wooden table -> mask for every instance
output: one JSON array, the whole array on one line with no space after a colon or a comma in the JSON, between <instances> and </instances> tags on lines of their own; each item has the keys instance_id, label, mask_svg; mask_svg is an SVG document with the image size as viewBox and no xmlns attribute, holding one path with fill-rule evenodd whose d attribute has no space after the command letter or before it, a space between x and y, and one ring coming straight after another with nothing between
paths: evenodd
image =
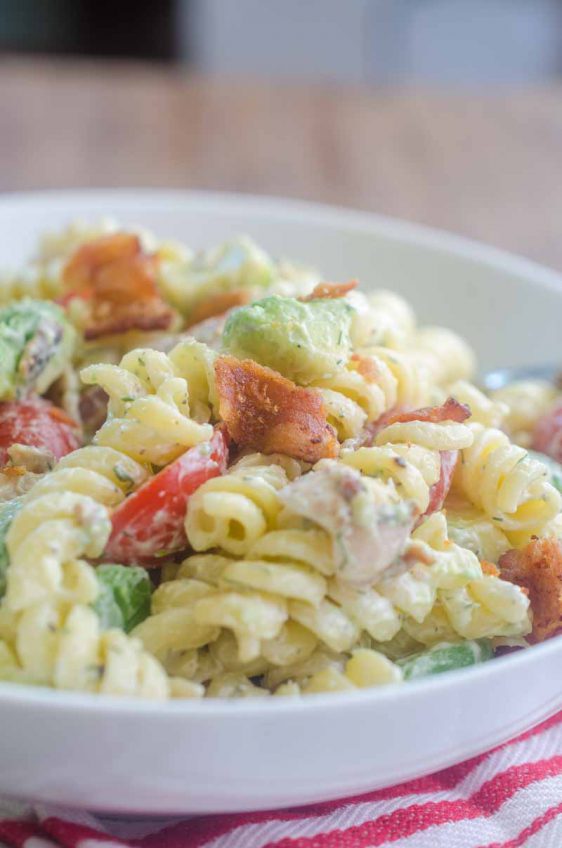
<instances>
[{"instance_id":1,"label":"wooden table","mask_svg":"<svg viewBox=\"0 0 562 848\"><path fill-rule=\"evenodd\" d=\"M410 90L352 90L336 87L285 87L262 82L199 79L180 72L139 65L77 63L4 59L0 63L0 190L12 190L47 187L96 186L160 186L210 188L285 195L374 210L453 230L521 253L562 269L562 86L469 93Z\"/></svg>"}]
</instances>

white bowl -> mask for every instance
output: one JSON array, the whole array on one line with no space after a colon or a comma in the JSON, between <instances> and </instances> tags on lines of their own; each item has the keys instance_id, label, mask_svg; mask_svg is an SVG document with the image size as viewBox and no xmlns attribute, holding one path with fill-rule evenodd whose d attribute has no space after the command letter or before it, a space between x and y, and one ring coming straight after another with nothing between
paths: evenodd
<instances>
[{"instance_id":1,"label":"white bowl","mask_svg":"<svg viewBox=\"0 0 562 848\"><path fill-rule=\"evenodd\" d=\"M506 740L562 707L562 639L556 638L546 644L469 669L400 686L296 699L154 703L59 692L0 683L0 793L107 811L161 814L259 809L309 803L349 795L403 781L465 759ZM60 226L77 217L115 216L124 222L138 222L163 235L176 236L197 247L246 231L271 252L318 265L329 279L359 278L365 286L393 288L410 299L423 322L440 323L460 331L476 347L484 367L557 360L562 296L561 278L555 273L493 249L423 228L365 214L284 201L220 195L143 191L98 191L5 196L0 201L0 265L20 263L42 231Z\"/></svg>"}]
</instances>

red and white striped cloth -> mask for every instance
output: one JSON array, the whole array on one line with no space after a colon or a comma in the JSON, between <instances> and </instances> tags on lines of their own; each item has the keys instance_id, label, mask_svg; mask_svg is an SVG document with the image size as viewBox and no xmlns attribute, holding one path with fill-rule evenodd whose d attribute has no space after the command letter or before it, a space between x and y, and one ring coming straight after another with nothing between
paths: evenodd
<instances>
[{"instance_id":1,"label":"red and white striped cloth","mask_svg":"<svg viewBox=\"0 0 562 848\"><path fill-rule=\"evenodd\" d=\"M19 848L209 848L374 848L379 845L403 848L562 848L562 712L534 729L492 751L436 774L362 796L296 809L267 812L167 820L111 821L64 809L0 800L0 846Z\"/></svg>"}]
</instances>

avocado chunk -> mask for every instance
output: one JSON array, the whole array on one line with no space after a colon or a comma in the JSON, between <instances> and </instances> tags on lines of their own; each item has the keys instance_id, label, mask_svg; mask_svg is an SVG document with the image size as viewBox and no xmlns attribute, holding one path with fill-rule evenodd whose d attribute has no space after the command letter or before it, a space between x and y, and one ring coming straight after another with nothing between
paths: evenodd
<instances>
[{"instance_id":1,"label":"avocado chunk","mask_svg":"<svg viewBox=\"0 0 562 848\"><path fill-rule=\"evenodd\" d=\"M226 322L222 340L223 350L240 359L251 359L262 365L270 367L300 385L307 385L317 380L329 378L348 360L351 352L351 341L350 334L353 309L344 299L320 299L303 302L289 297L271 296L239 309L232 313Z\"/></svg>"},{"instance_id":2,"label":"avocado chunk","mask_svg":"<svg viewBox=\"0 0 562 848\"><path fill-rule=\"evenodd\" d=\"M115 564L102 564L96 570L99 593L92 605L100 620L101 626L105 629L116 627L128 632L141 622L150 614L151 596L151 584L147 571L143 568L135 566L126 566Z\"/></svg>"},{"instance_id":3,"label":"avocado chunk","mask_svg":"<svg viewBox=\"0 0 562 848\"><path fill-rule=\"evenodd\" d=\"M76 338L75 330L57 305L47 301L26 299L10 305L0 310L0 400L11 400L31 391L41 394L59 377L72 357Z\"/></svg>"}]
</instances>

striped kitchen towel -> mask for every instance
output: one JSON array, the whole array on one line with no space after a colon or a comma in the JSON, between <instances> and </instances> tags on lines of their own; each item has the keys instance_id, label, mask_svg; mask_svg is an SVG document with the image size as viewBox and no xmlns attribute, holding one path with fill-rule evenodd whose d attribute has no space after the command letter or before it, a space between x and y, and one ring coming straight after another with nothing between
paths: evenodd
<instances>
[{"instance_id":1,"label":"striped kitchen towel","mask_svg":"<svg viewBox=\"0 0 562 848\"><path fill-rule=\"evenodd\" d=\"M562 712L532 730L494 750L430 776L360 796L296 809L230 815L151 820L110 820L70 810L7 800L0 802L0 845L18 848L224 848L374 848L380 846L404 848L562 848Z\"/></svg>"}]
</instances>

